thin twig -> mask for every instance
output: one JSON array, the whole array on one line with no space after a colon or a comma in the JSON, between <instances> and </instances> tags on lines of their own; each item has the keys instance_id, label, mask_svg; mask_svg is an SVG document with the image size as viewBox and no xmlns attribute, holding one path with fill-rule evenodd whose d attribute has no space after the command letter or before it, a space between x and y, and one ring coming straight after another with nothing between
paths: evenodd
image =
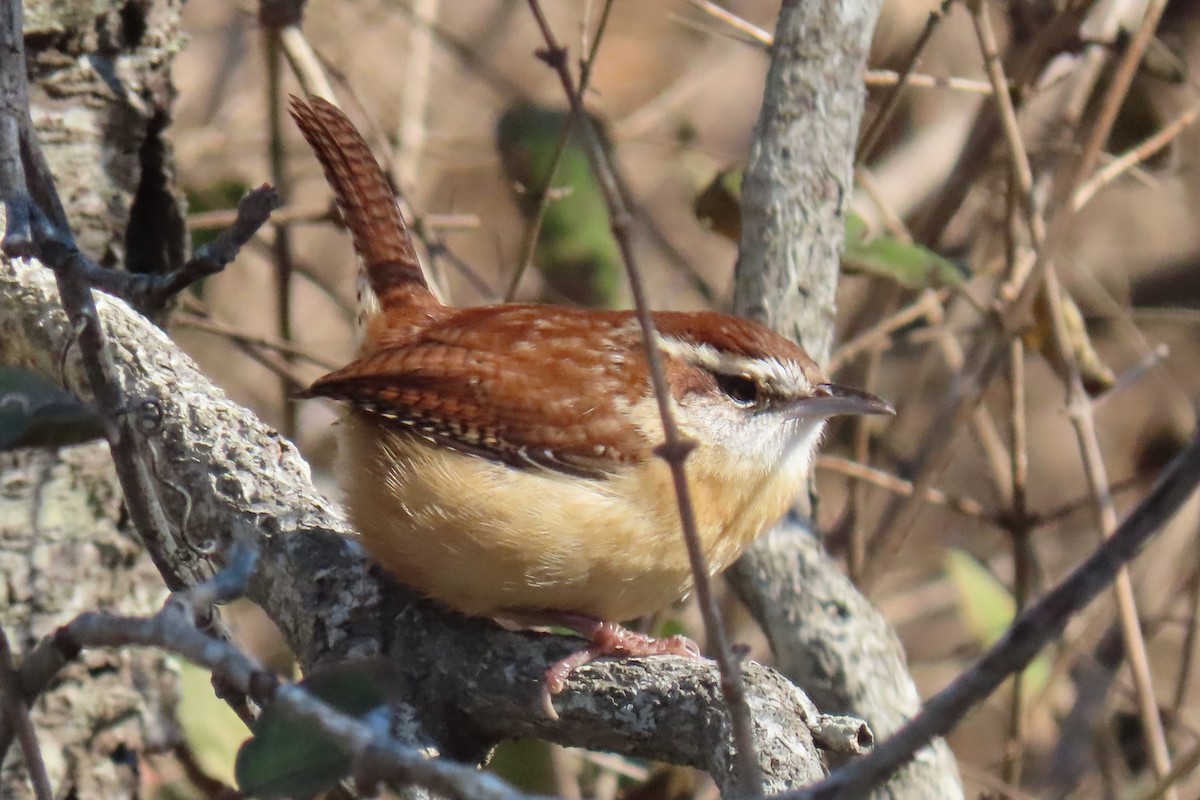
<instances>
[{"instance_id":1,"label":"thin twig","mask_svg":"<svg viewBox=\"0 0 1200 800\"><path fill-rule=\"evenodd\" d=\"M1090 492L1066 502L1059 506L1047 511L1030 515L1030 524L1032 528L1043 527L1060 521L1069 516L1094 506L1094 496ZM1111 490L1114 496L1132 490L1142 482L1135 476L1114 482L1111 486Z\"/></svg>"},{"instance_id":2,"label":"thin twig","mask_svg":"<svg viewBox=\"0 0 1200 800\"><path fill-rule=\"evenodd\" d=\"M864 73L864 84L869 87L897 86L901 81L905 81L907 86L917 88L945 89L984 96L994 94L994 88L990 82L953 76L939 76L920 73L910 73L906 75L892 70L870 69Z\"/></svg>"},{"instance_id":3,"label":"thin twig","mask_svg":"<svg viewBox=\"0 0 1200 800\"><path fill-rule=\"evenodd\" d=\"M504 296L504 302L511 302L516 295L520 282L532 264L541 229L550 204L555 196L553 189L558 170L580 116L586 114L584 99L590 82L594 64L602 41L614 0L606 0L589 53L582 62L576 98L571 98L570 106L556 140L554 152L547 170L544 185L540 187L540 194L534 214L526 226L522 239L521 254ZM527 191L533 187L525 187Z\"/></svg>"},{"instance_id":4,"label":"thin twig","mask_svg":"<svg viewBox=\"0 0 1200 800\"><path fill-rule=\"evenodd\" d=\"M279 45L304 93L309 96L318 96L336 105L337 100L319 58L300 28L295 22L280 28L278 32Z\"/></svg>"},{"instance_id":5,"label":"thin twig","mask_svg":"<svg viewBox=\"0 0 1200 800\"><path fill-rule=\"evenodd\" d=\"M396 175L402 186L411 188L415 185L427 131L427 114L434 39L432 28L436 23L441 0L418 0L413 5L413 23L408 34L405 79L399 127L397 134Z\"/></svg>"},{"instance_id":6,"label":"thin twig","mask_svg":"<svg viewBox=\"0 0 1200 800\"><path fill-rule=\"evenodd\" d=\"M1181 655L1171 709L1178 715L1182 713L1184 704L1188 698L1193 669L1197 639L1200 632L1200 561L1194 566L1186 588L1188 609L1183 641L1179 649Z\"/></svg>"},{"instance_id":7,"label":"thin twig","mask_svg":"<svg viewBox=\"0 0 1200 800\"><path fill-rule=\"evenodd\" d=\"M696 593L704 621L707 638L714 649L721 676L721 687L732 725L739 785L745 797L762 797L762 775L754 741L752 724L739 662L733 653L709 580L697 532L697 525L684 463L694 444L683 436L676 424L652 315L647 299L643 279L634 257L628 229L630 216L616 182L611 164L590 121L583 112L580 96L568 69L565 49L559 46L538 0L527 0L547 47L538 54L557 74L581 126L593 172L603 191L610 213L612 229L627 270L649 364L652 383L663 426L664 442L655 451L670 467L678 502L681 525L693 574Z\"/></svg>"},{"instance_id":8,"label":"thin twig","mask_svg":"<svg viewBox=\"0 0 1200 800\"><path fill-rule=\"evenodd\" d=\"M1108 537L1116 527L1117 518L1095 423L1091 402L1084 388L1077 363L1069 342L1062 311L1063 293L1055 272L1052 268L1047 274L1047 292L1057 349L1068 370L1068 415L1076 435L1088 482L1096 502L1100 531ZM1150 669L1149 660L1129 571L1123 568L1117 574L1114 589L1122 635L1137 697L1140 715L1156 776L1161 779L1171 772L1170 757ZM1165 795L1169 800L1177 795L1170 788Z\"/></svg>"},{"instance_id":9,"label":"thin twig","mask_svg":"<svg viewBox=\"0 0 1200 800\"><path fill-rule=\"evenodd\" d=\"M940 23L945 17L954 0L943 0L940 6L930 12L924 29L914 44L904 65L899 72L899 78L888 93L878 111L869 125L864 128L856 153L855 164L864 164L871 158L889 122L899 107L899 100L908 84L908 80L922 52Z\"/></svg>"},{"instance_id":10,"label":"thin twig","mask_svg":"<svg viewBox=\"0 0 1200 800\"><path fill-rule=\"evenodd\" d=\"M168 300L200 280L222 271L266 222L279 201L271 185L265 184L247 193L240 201L236 210L224 212L224 230L210 242L199 248L183 266L172 272L159 274L133 273L101 267L89 260L81 261L77 266L83 279L92 287L121 298L141 310L151 312L164 307Z\"/></svg>"},{"instance_id":11,"label":"thin twig","mask_svg":"<svg viewBox=\"0 0 1200 800\"><path fill-rule=\"evenodd\" d=\"M923 318L931 325L937 325L942 321L944 314L942 304L950 294L948 288L936 291L930 290L921 293L916 300L844 343L836 349L830 360L828 373L835 374L847 364L863 353L878 348L882 348L890 343L892 334L901 329Z\"/></svg>"},{"instance_id":12,"label":"thin twig","mask_svg":"<svg viewBox=\"0 0 1200 800\"><path fill-rule=\"evenodd\" d=\"M268 349L280 353L301 358L327 371L332 371L339 368L339 364L302 347L266 336L258 335L217 319L190 312L184 312L173 315L172 324L208 333L226 338L238 343Z\"/></svg>"},{"instance_id":13,"label":"thin twig","mask_svg":"<svg viewBox=\"0 0 1200 800\"><path fill-rule=\"evenodd\" d=\"M816 465L818 469L824 469L841 474L850 478L868 483L899 495L910 496L915 492L913 483L876 468L849 459L827 454L817 456ZM932 504L939 505L971 518L992 521L989 514L980 503L973 498L949 494L933 488L926 488L922 494L923 499Z\"/></svg>"},{"instance_id":14,"label":"thin twig","mask_svg":"<svg viewBox=\"0 0 1200 800\"><path fill-rule=\"evenodd\" d=\"M340 745L355 764L375 778L400 785L413 784L457 800L531 800L531 796L513 789L494 775L442 758L429 758L397 741L385 730L342 713L297 685L285 683L229 642L205 634L194 623L196 612L213 602L224 602L242 595L254 570L256 553L253 547L236 545L227 555L227 565L211 580L171 596L160 611L149 617L124 617L101 613L84 613L39 644L37 649L59 650L61 664L75 657L83 648L147 646L165 650L212 671L214 677L263 706L276 703L291 716L313 723Z\"/></svg>"},{"instance_id":15,"label":"thin twig","mask_svg":"<svg viewBox=\"0 0 1200 800\"><path fill-rule=\"evenodd\" d=\"M1168 0L1148 0L1141 24L1130 40L1118 63L1106 90L1097 118L1083 146L1076 177L1076 188L1080 187L1091 175L1127 95L1147 47L1153 37L1166 6Z\"/></svg>"},{"instance_id":16,"label":"thin twig","mask_svg":"<svg viewBox=\"0 0 1200 800\"><path fill-rule=\"evenodd\" d=\"M988 96L995 90L989 82L953 76L939 76L917 73L911 71L937 23L944 16L953 0L948 0L939 8L930 13L926 28L917 42L903 71L880 69L867 69L864 73L864 84L870 87L899 87L903 85L912 87L946 89ZM753 43L765 49L773 44L774 38L771 33L709 0L690 0L691 5L729 27Z\"/></svg>"},{"instance_id":17,"label":"thin twig","mask_svg":"<svg viewBox=\"0 0 1200 800\"><path fill-rule=\"evenodd\" d=\"M718 21L764 47L770 47L773 42L773 37L771 33L709 0L690 0L691 5Z\"/></svg>"},{"instance_id":18,"label":"thin twig","mask_svg":"<svg viewBox=\"0 0 1200 800\"><path fill-rule=\"evenodd\" d=\"M1200 431L1196 432L1184 451L1163 470L1157 482L1111 537L1104 541L1080 566L1015 620L1012 626L975 665L955 679L949 686L928 700L917 716L868 755L841 768L817 785L776 796L781 800L846 800L863 797L935 737L949 732L973 706L991 694L1008 676L1026 668L1043 647L1060 634L1068 620L1108 588L1120 570L1141 552L1146 544L1192 495L1200 481Z\"/></svg>"},{"instance_id":19,"label":"thin twig","mask_svg":"<svg viewBox=\"0 0 1200 800\"><path fill-rule=\"evenodd\" d=\"M1072 206L1075 211L1080 210L1101 189L1137 165L1142 163L1168 145L1200 117L1200 105L1193 105L1161 129L1137 145L1111 161L1080 185L1072 197Z\"/></svg>"},{"instance_id":20,"label":"thin twig","mask_svg":"<svg viewBox=\"0 0 1200 800\"><path fill-rule=\"evenodd\" d=\"M1035 249L1039 249L1045 241L1045 222L1036 212L1033 197L1033 175L1021 134L1014 105L1008 90L1008 84L989 15L981 0L968 0L967 4L987 73L994 90L993 96L1007 144L1011 170L1016 181L1017 197L1027 217Z\"/></svg>"},{"instance_id":21,"label":"thin twig","mask_svg":"<svg viewBox=\"0 0 1200 800\"><path fill-rule=\"evenodd\" d=\"M1016 337L1012 342L1009 372L1012 440L1010 454L1011 503L1007 517L1014 562L1013 595L1016 614L1022 613L1026 608L1033 590L1034 556L1030 538L1031 529L1027 507L1028 451L1025 372L1024 365L1025 352L1022 340ZM1025 731L1024 716L1024 673L1020 672L1013 675L1010 700L1008 739L1005 748L1002 777L1006 784L1020 786L1023 767L1023 755Z\"/></svg>"},{"instance_id":22,"label":"thin twig","mask_svg":"<svg viewBox=\"0 0 1200 800\"><path fill-rule=\"evenodd\" d=\"M470 212L415 215L411 226L438 231L474 231L480 229L480 217ZM282 206L271 214L273 220L289 223L329 223L337 220L336 207L330 203L320 204ZM191 231L204 231L223 228L233 223L238 213L238 209L221 209L188 215L188 226Z\"/></svg>"},{"instance_id":23,"label":"thin twig","mask_svg":"<svg viewBox=\"0 0 1200 800\"><path fill-rule=\"evenodd\" d=\"M11 648L5 631L0 625L0 710L8 723L15 731L23 756L25 765L37 800L53 800L54 795L27 704L22 691L18 674L13 665ZM0 747L0 763L4 760L7 742L4 747Z\"/></svg>"},{"instance_id":24,"label":"thin twig","mask_svg":"<svg viewBox=\"0 0 1200 800\"><path fill-rule=\"evenodd\" d=\"M273 182L283 203L291 201L291 184L286 167L286 154L283 136L283 108L282 67L284 56L281 32L285 26L274 27L263 20L263 33L267 76L268 156ZM276 335L284 342L292 340L292 283L293 261L290 228L277 220L274 224L275 235L273 245L276 291ZM290 440L296 437L296 406L290 402L291 386L285 381L280 381L279 391L280 432ZM265 9L267 0L261 0ZM300 13L298 4L294 13Z\"/></svg>"}]
</instances>

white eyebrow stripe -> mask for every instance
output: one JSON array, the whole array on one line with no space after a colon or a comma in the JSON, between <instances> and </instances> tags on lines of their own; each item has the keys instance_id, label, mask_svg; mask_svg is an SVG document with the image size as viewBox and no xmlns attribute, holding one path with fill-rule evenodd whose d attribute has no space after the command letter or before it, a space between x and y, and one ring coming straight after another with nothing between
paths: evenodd
<instances>
[{"instance_id":1,"label":"white eyebrow stripe","mask_svg":"<svg viewBox=\"0 0 1200 800\"><path fill-rule=\"evenodd\" d=\"M726 375L744 375L756 380L764 386L785 395L804 393L811 390L811 385L799 364L780 360L776 358L749 358L721 351L707 344L695 344L659 334L658 344L666 353L699 366L711 372Z\"/></svg>"}]
</instances>

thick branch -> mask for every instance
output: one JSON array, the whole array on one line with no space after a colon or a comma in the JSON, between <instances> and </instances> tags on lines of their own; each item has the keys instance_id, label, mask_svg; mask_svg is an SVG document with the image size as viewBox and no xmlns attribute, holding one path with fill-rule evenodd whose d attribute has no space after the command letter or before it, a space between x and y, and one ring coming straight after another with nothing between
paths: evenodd
<instances>
[{"instance_id":1,"label":"thick branch","mask_svg":"<svg viewBox=\"0 0 1200 800\"><path fill-rule=\"evenodd\" d=\"M741 314L765 322L801 343L819 363L828 359L834 326L835 299L845 211L852 191L853 154L864 102L863 72L870 39L881 5L880 0L839 0L835 2L790 2L783 3L772 47L772 58L742 191L742 232L735 288L735 309Z\"/></svg>"},{"instance_id":2,"label":"thick branch","mask_svg":"<svg viewBox=\"0 0 1200 800\"><path fill-rule=\"evenodd\" d=\"M248 592L277 622L306 667L334 657L392 654L408 680L414 706L424 710L446 756L476 758L498 738L534 735L567 745L611 749L631 755L693 765L711 772L723 786L730 778L731 750L723 716L706 704L718 693L719 679L714 665L666 658L592 665L573 674L559 703L561 722L546 720L535 710L544 667L574 645L560 637L506 632L485 621L468 620L415 597L371 568L342 518L311 484L308 467L291 444L225 397L165 335L118 300L96 298L124 393L159 404L164 420L161 433L148 439L167 514L186 573L210 574L209 555L236 537L259 545L262 559ZM21 365L76 387L82 378L76 358L60 359L71 338L65 316L48 311L58 306L50 272L24 262L0 262L0 362ZM773 672L757 667L748 674L750 700L755 709L757 742L769 790L800 786L820 776L822 770L806 723L823 724L805 696Z\"/></svg>"},{"instance_id":3,"label":"thick branch","mask_svg":"<svg viewBox=\"0 0 1200 800\"><path fill-rule=\"evenodd\" d=\"M819 362L827 362L832 336L845 210L853 189L853 161L864 97L862 78L868 47L881 4L873 0L838 0L834 2L784 2L777 25L762 106L743 189L742 209L743 229L737 273L735 307L738 312L763 321L803 344ZM839 566L806 530L788 524L758 540L728 574L768 635L780 670L813 694L824 710L858 714L868 720L878 735L892 732L920 705L897 638L886 621L844 576ZM940 739L874 795L879 798L962 797L955 759Z\"/></svg>"}]
</instances>

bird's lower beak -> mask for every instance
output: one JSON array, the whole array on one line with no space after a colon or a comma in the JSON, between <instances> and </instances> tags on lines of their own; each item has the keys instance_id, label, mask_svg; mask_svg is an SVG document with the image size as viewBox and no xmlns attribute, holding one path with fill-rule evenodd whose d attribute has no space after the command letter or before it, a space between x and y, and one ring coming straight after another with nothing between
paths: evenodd
<instances>
[{"instance_id":1,"label":"bird's lower beak","mask_svg":"<svg viewBox=\"0 0 1200 800\"><path fill-rule=\"evenodd\" d=\"M895 410L890 403L870 393L839 385L826 383L817 385L810 396L798 401L795 407L795 412L806 417L829 417L841 415L895 415Z\"/></svg>"}]
</instances>

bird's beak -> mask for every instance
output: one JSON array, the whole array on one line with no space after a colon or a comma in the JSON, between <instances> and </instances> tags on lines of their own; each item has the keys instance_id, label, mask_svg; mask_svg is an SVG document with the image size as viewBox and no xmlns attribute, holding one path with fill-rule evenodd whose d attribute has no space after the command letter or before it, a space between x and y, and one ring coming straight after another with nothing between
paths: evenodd
<instances>
[{"instance_id":1,"label":"bird's beak","mask_svg":"<svg viewBox=\"0 0 1200 800\"><path fill-rule=\"evenodd\" d=\"M841 415L895 415L895 409L886 401L870 393L835 384L826 383L815 386L811 395L795 402L792 412L795 416L814 417L829 417Z\"/></svg>"}]
</instances>

